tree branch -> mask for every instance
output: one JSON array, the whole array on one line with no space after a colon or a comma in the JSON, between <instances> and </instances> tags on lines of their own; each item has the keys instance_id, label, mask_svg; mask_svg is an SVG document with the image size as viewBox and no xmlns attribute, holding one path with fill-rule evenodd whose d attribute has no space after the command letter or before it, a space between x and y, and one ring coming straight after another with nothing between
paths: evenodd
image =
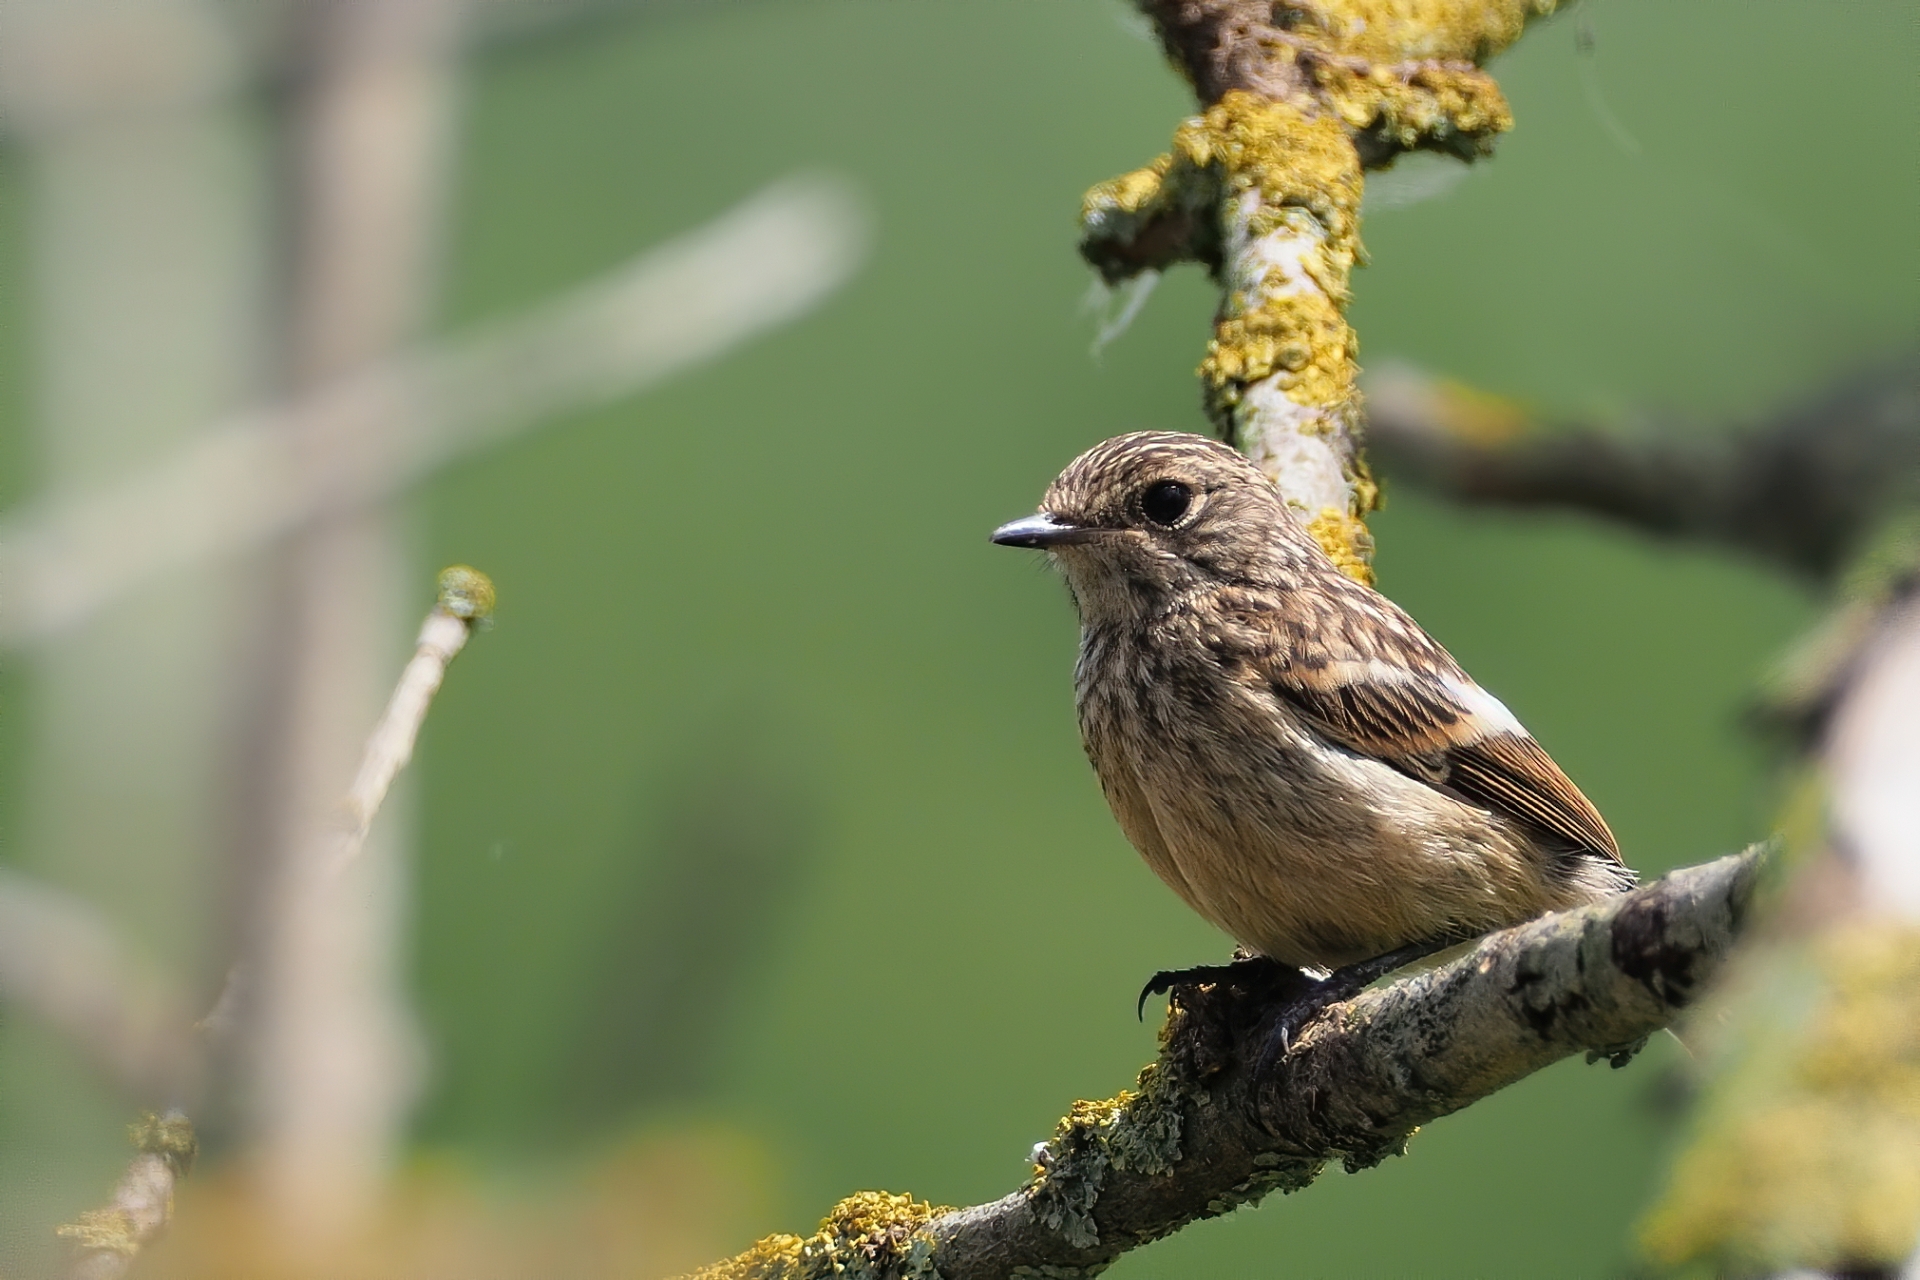
<instances>
[{"instance_id":1,"label":"tree branch","mask_svg":"<svg viewBox=\"0 0 1920 1280\"><path fill-rule=\"evenodd\" d=\"M1761 859L1757 850L1680 871L1606 904L1549 916L1490 936L1460 959L1336 1006L1310 1024L1261 1080L1250 1067L1266 1038L1260 999L1210 987L1177 989L1158 1060L1142 1072L1137 1090L1104 1102L1079 1102L1036 1156L1036 1174L1025 1187L995 1203L943 1211L905 1197L868 1193L841 1202L812 1238L772 1236L745 1254L698 1273L702 1280L788 1280L836 1274L921 1280L996 1280L1017 1275L1091 1275L1131 1249L1276 1191L1304 1188L1334 1159L1357 1171L1400 1151L1417 1126L1463 1108L1562 1058L1581 1051L1622 1064L1649 1034L1667 1025L1717 973L1742 925Z\"/></svg>"},{"instance_id":2,"label":"tree branch","mask_svg":"<svg viewBox=\"0 0 1920 1280\"><path fill-rule=\"evenodd\" d=\"M325 873L336 874L359 855L390 786L410 758L433 698L444 679L448 667L464 647L475 627L490 626L496 591L488 576L468 566L458 565L444 570L439 577L439 598L423 622L416 640L416 653L404 669L382 717L368 739L358 771L340 805L342 822L333 848L323 860Z\"/></svg>"},{"instance_id":3,"label":"tree branch","mask_svg":"<svg viewBox=\"0 0 1920 1280\"><path fill-rule=\"evenodd\" d=\"M190 1170L197 1153L197 1137L187 1117L176 1109L163 1115L147 1114L128 1131L138 1153L117 1185L108 1206L86 1212L73 1222L56 1228L58 1235L75 1243L76 1253L68 1275L71 1280L115 1280L128 1272L142 1250L165 1230L172 1218L175 1188Z\"/></svg>"},{"instance_id":4,"label":"tree branch","mask_svg":"<svg viewBox=\"0 0 1920 1280\"><path fill-rule=\"evenodd\" d=\"M1428 147L1468 158L1484 154L1513 120L1498 87L1478 66L1519 36L1528 17L1552 11L1558 0L1461 0L1445 5L1413 6L1382 0L1138 0L1172 61L1188 77L1205 111L1178 127L1171 151L1144 168L1096 186L1084 197L1082 253L1109 284L1180 261L1203 261L1222 286L1222 302L1201 372L1206 409L1219 432L1265 470L1343 571L1370 582L1372 543L1363 521L1378 495L1359 453L1356 339L1345 319L1350 274L1359 254L1358 223L1363 167L1383 167L1403 151Z\"/></svg>"},{"instance_id":5,"label":"tree branch","mask_svg":"<svg viewBox=\"0 0 1920 1280\"><path fill-rule=\"evenodd\" d=\"M1515 405L1403 366L1383 370L1367 380L1367 441L1383 471L1463 501L1521 508L1560 507L1599 515L1643 530L1730 546L1803 576L1828 580L1843 568L1894 503L1920 497L1920 355L1910 355L1839 380L1815 396L1745 430L1711 430L1656 416L1630 434L1580 422L1544 429Z\"/></svg>"},{"instance_id":6,"label":"tree branch","mask_svg":"<svg viewBox=\"0 0 1920 1280\"><path fill-rule=\"evenodd\" d=\"M0 867L0 1015L18 1009L28 1011L75 1043L125 1091L145 1105L163 1105L198 1091L203 1066L186 1030L191 1019L185 994L130 948L109 919L90 902L9 868Z\"/></svg>"}]
</instances>

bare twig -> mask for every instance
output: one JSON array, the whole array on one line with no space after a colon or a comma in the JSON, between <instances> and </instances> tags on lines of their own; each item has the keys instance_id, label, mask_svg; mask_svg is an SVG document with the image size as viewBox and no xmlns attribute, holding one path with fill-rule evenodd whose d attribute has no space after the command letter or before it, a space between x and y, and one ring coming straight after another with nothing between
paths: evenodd
<instances>
[{"instance_id":1,"label":"bare twig","mask_svg":"<svg viewBox=\"0 0 1920 1280\"><path fill-rule=\"evenodd\" d=\"M1018 1275L1091 1275L1131 1249L1271 1193L1306 1186L1334 1159L1357 1171L1399 1152L1417 1126L1465 1107L1561 1058L1583 1051L1622 1063L1645 1037L1668 1024L1715 976L1742 926L1760 857L1750 852L1678 872L1604 905L1553 915L1488 937L1465 957L1337 1006L1311 1024L1263 1079L1251 1068L1265 1037L1259 1000L1216 988L1183 989L1171 1014L1160 1059L1142 1073L1138 1090L1101 1103L1078 1103L1037 1157L1033 1180L1002 1200L964 1210L942 1210L901 1197L867 1194L842 1203L813 1238L772 1236L748 1253L699 1273L707 1280L790 1280L832 1274L998 1280Z\"/></svg>"},{"instance_id":2,"label":"bare twig","mask_svg":"<svg viewBox=\"0 0 1920 1280\"><path fill-rule=\"evenodd\" d=\"M68 1274L71 1280L115 1280L129 1271L142 1249L162 1233L172 1218L175 1186L190 1170L197 1152L197 1139L191 1123L183 1113L175 1109L163 1115L147 1114L128 1131L138 1153L115 1188L108 1206L86 1212L75 1221L57 1228L58 1234L76 1244L76 1255Z\"/></svg>"},{"instance_id":3,"label":"bare twig","mask_svg":"<svg viewBox=\"0 0 1920 1280\"><path fill-rule=\"evenodd\" d=\"M331 511L350 509L404 488L460 455L484 449L556 415L635 393L808 313L844 282L862 257L865 213L841 182L798 176L770 186L720 217L525 315L485 325L469 335L327 384L287 403L218 424L173 457L132 477L49 503L36 503L0 518L0 579L9 585L0 607L0 644L20 645L57 636L145 583L181 566L254 548Z\"/></svg>"},{"instance_id":4,"label":"bare twig","mask_svg":"<svg viewBox=\"0 0 1920 1280\"><path fill-rule=\"evenodd\" d=\"M131 955L111 923L89 903L14 871L0 868L0 1005L25 1009L68 1036L135 1098L161 1106L196 1094L199 1060L187 1035L186 998Z\"/></svg>"},{"instance_id":5,"label":"bare twig","mask_svg":"<svg viewBox=\"0 0 1920 1280\"><path fill-rule=\"evenodd\" d=\"M495 604L495 590L488 576L467 566L452 566L440 574L438 600L422 624L413 658L403 671L382 718L367 742L361 765L341 805L343 822L324 872L336 875L357 857L392 782L409 761L426 714L452 660L461 652L475 627L488 624Z\"/></svg>"},{"instance_id":6,"label":"bare twig","mask_svg":"<svg viewBox=\"0 0 1920 1280\"><path fill-rule=\"evenodd\" d=\"M1518 406L1402 366L1385 368L1367 379L1368 440L1376 461L1387 474L1468 502L1523 508L1557 507L1593 513L1640 529L1733 547L1801 575L1831 579L1897 501L1920 502L1920 358L1910 357L1848 376L1811 399L1748 429L1726 430L1653 418L1629 433L1583 424L1542 426Z\"/></svg>"}]
</instances>

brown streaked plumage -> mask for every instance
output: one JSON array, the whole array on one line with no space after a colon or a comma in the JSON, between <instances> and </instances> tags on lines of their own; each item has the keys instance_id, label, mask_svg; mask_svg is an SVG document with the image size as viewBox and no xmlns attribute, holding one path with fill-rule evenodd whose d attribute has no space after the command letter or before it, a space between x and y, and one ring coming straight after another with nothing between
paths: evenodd
<instances>
[{"instance_id":1,"label":"brown streaked plumage","mask_svg":"<svg viewBox=\"0 0 1920 1280\"><path fill-rule=\"evenodd\" d=\"M1434 938L1475 934L1622 891L1634 882L1602 817L1510 713L1393 603L1338 571L1259 470L1232 449L1197 435L1139 432L1104 442L1074 460L1047 491L1040 514L996 530L995 542L1048 549L1066 575L1082 620L1076 702L1085 746L1121 828L1151 867L1194 909L1253 952L1293 966L1333 970Z\"/></svg>"}]
</instances>

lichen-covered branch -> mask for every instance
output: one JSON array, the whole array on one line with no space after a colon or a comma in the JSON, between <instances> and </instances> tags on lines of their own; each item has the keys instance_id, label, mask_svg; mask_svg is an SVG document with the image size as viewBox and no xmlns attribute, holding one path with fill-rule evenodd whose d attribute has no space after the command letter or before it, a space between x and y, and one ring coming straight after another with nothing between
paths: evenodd
<instances>
[{"instance_id":1,"label":"lichen-covered branch","mask_svg":"<svg viewBox=\"0 0 1920 1280\"><path fill-rule=\"evenodd\" d=\"M1104 1102L1078 1102L1037 1157L1029 1184L1000 1201L948 1211L906 1197L866 1193L841 1202L813 1237L771 1236L743 1255L700 1272L701 1280L799 1280L842 1275L884 1280L1001 1280L1010 1276L1092 1276L1126 1251L1279 1190L1304 1188L1333 1160L1357 1171L1401 1151L1416 1127L1468 1105L1559 1059L1582 1052L1623 1062L1647 1035L1669 1024L1716 974L1740 930L1760 858L1754 851L1678 872L1607 904L1554 915L1490 936L1460 959L1334 1007L1308 1025L1264 1076L1252 1068L1266 1039L1263 1001L1222 988L1177 988L1158 1060L1142 1072L1136 1089Z\"/></svg>"},{"instance_id":2,"label":"lichen-covered branch","mask_svg":"<svg viewBox=\"0 0 1920 1280\"><path fill-rule=\"evenodd\" d=\"M1829 580L1848 564L1888 513L1902 504L1920 506L1920 355L1853 373L1810 399L1745 430L1709 430L1656 417L1629 432L1586 424L1558 424L1547 430L1517 405L1402 366L1370 377L1367 387L1367 439L1383 472L1461 500L1514 507L1562 507L1600 515L1640 529L1730 546L1803 576Z\"/></svg>"},{"instance_id":3,"label":"lichen-covered branch","mask_svg":"<svg viewBox=\"0 0 1920 1280\"><path fill-rule=\"evenodd\" d=\"M1378 496L1359 451L1356 341L1345 319L1350 273L1362 253L1357 232L1363 168L1384 166L1403 151L1426 147L1472 159L1513 122L1503 96L1478 65L1518 37L1528 17L1553 10L1554 0L1297 0L1138 0L1172 59L1194 87L1204 112L1179 126L1172 151L1147 167L1094 187L1084 200L1082 253L1109 283L1185 260L1207 264L1223 290L1214 333L1200 368L1206 407L1219 432L1267 471L1343 571L1370 581L1372 545L1363 520Z\"/></svg>"},{"instance_id":4,"label":"lichen-covered branch","mask_svg":"<svg viewBox=\"0 0 1920 1280\"><path fill-rule=\"evenodd\" d=\"M76 1252L69 1274L70 1280L116 1280L127 1273L143 1248L164 1231L172 1217L175 1186L190 1170L197 1153L197 1136L185 1114L175 1110L162 1115L148 1114L129 1129L129 1137L138 1153L115 1188L110 1203L56 1229L59 1235L73 1242Z\"/></svg>"},{"instance_id":5,"label":"lichen-covered branch","mask_svg":"<svg viewBox=\"0 0 1920 1280\"><path fill-rule=\"evenodd\" d=\"M1695 1039L1702 1090L1665 1190L1641 1229L1641 1245L1651 1260L1676 1272L1738 1277L1812 1273L1892 1276L1920 1250L1920 859L1920 576L1920 546L1910 544L1887 584L1856 593L1846 612L1866 621L1809 734L1812 753L1788 819L1784 882L1767 926L1735 961Z\"/></svg>"}]
</instances>

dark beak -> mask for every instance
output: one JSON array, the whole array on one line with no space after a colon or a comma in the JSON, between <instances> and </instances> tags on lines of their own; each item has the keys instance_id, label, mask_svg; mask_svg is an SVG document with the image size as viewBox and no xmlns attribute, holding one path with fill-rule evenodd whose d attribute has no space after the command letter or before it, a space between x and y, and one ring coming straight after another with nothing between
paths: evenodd
<instances>
[{"instance_id":1,"label":"dark beak","mask_svg":"<svg viewBox=\"0 0 1920 1280\"><path fill-rule=\"evenodd\" d=\"M996 529L990 537L994 544L1016 547L1044 549L1056 546L1088 541L1097 534L1097 530L1065 521L1044 512L1010 522Z\"/></svg>"}]
</instances>

